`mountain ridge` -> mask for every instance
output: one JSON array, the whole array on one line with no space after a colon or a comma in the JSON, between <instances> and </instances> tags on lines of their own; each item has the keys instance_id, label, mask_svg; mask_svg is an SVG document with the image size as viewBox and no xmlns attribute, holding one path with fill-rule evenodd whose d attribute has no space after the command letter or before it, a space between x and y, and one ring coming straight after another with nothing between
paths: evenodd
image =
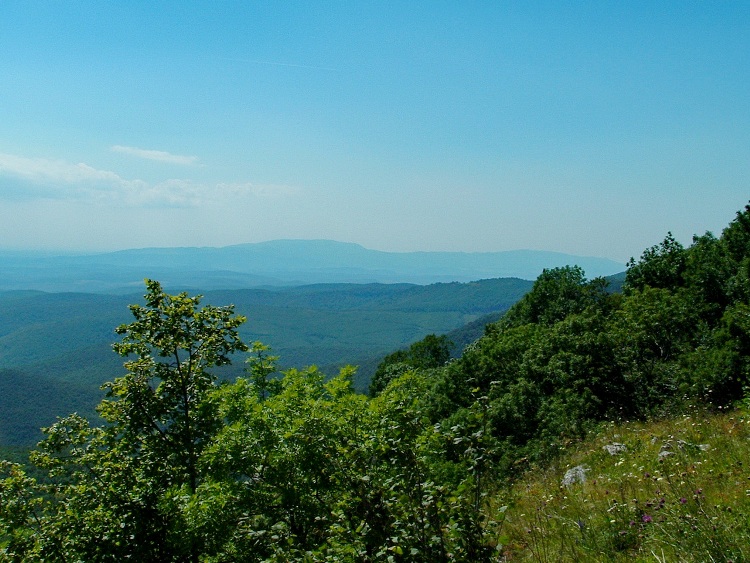
<instances>
[{"instance_id":1,"label":"mountain ridge","mask_svg":"<svg viewBox=\"0 0 750 563\"><path fill-rule=\"evenodd\" d=\"M391 252L367 249L359 244L318 239L280 239L256 243L246 243L220 247L155 247L91 254L54 256L34 254L0 253L0 264L5 274L0 283L0 290L31 289L57 292L66 291L108 293L136 292L145 277L158 279L169 289L226 289L307 285L321 283L411 283L421 285L445 282L468 282L479 279L514 278L533 280L545 269L569 265L580 265L590 277L605 276L624 271L625 265L609 259L535 250L517 250L490 252L441 252L437 251Z\"/></svg>"}]
</instances>

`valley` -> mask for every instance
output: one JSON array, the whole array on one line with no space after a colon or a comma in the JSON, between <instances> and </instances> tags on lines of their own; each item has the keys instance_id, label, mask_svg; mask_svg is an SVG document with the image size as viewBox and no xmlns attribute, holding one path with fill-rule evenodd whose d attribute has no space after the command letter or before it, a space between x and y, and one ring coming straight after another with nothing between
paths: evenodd
<instances>
[{"instance_id":1,"label":"valley","mask_svg":"<svg viewBox=\"0 0 750 563\"><path fill-rule=\"evenodd\" d=\"M334 373L345 364L360 366L354 380L355 389L365 393L378 362L385 354L406 346L430 333L445 334L480 320L467 334L458 333L453 340L460 347L482 335L485 315L498 316L529 291L533 282L511 278L483 280L469 283L440 283L423 286L411 284L324 284L266 289L216 290L203 292L203 303L234 304L237 312L249 318L240 331L245 342L262 341L281 357L280 369L317 365L326 373ZM130 320L129 304L142 301L141 294L110 295L86 293L49 293L34 291L0 292L0 445L32 445L42 436L38 428L51 424L57 417L76 411L89 416L103 396L100 386L123 373L122 359L112 352L115 327ZM222 374L231 379L244 373L244 358L238 357Z\"/></svg>"}]
</instances>

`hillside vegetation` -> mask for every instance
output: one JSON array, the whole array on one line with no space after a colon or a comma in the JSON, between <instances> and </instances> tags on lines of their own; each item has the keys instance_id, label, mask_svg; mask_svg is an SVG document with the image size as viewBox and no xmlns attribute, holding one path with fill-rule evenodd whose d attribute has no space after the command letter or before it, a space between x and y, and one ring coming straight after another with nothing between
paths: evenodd
<instances>
[{"instance_id":1,"label":"hillside vegetation","mask_svg":"<svg viewBox=\"0 0 750 563\"><path fill-rule=\"evenodd\" d=\"M126 373L108 385L108 398L98 406L104 427L72 414L44 430L46 438L29 458L34 472L17 463L3 463L0 485L0 544L5 559L56 561L406 561L415 562L533 560L667 560L738 561L747 559L747 501L738 494L746 475L746 414L733 408L746 402L750 354L750 205L717 237L707 232L686 249L670 235L629 264L622 293L611 293L604 278L588 279L578 266L544 270L528 293L456 359L445 363L446 340L434 335L382 360L370 398L353 392L353 369L343 368L330 379L314 367L277 372L277 360L266 344L243 341L238 330L245 320L230 307L208 307L186 293L171 295L149 280L144 304L131 306L132 322L118 326L116 350L125 360ZM216 372L242 350L250 353L246 375L221 384Z\"/></svg>"},{"instance_id":2,"label":"hillside vegetation","mask_svg":"<svg viewBox=\"0 0 750 563\"><path fill-rule=\"evenodd\" d=\"M330 284L287 288L210 291L205 293L205 301L213 303L234 303L237 311L249 318L240 330L244 341L260 340L272 346L281 357L280 368L316 364L332 373L348 363L363 366L354 377L354 388L365 392L380 357L394 349L408 345L430 333L445 333L490 313L498 315L506 310L531 288L533 282L517 279L495 279L466 283L452 283L421 286L406 284ZM142 301L141 295L119 296L73 293L52 294L26 291L0 293L0 444L31 446L42 438L38 428L51 424L56 417L75 411L90 417L103 395L100 386L122 373L122 361L112 350L114 327L129 320L128 304ZM242 374L244 356L240 353L232 366L223 367L222 377L231 379Z\"/></svg>"},{"instance_id":3,"label":"hillside vegetation","mask_svg":"<svg viewBox=\"0 0 750 563\"><path fill-rule=\"evenodd\" d=\"M565 562L635 561L671 562L746 561L750 558L750 467L750 414L743 408L716 414L697 409L681 416L654 421L607 424L547 467L531 472L493 500L493 509L502 512L501 550L508 561Z\"/></svg>"}]
</instances>

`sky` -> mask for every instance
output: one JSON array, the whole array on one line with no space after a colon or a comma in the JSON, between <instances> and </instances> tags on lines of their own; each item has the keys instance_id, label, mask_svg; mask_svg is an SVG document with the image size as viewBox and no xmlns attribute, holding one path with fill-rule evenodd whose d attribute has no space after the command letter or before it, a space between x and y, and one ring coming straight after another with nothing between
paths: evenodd
<instances>
[{"instance_id":1,"label":"sky","mask_svg":"<svg viewBox=\"0 0 750 563\"><path fill-rule=\"evenodd\" d=\"M95 252L129 248L183 246L221 246L278 239L333 239L388 251L492 251L535 249L611 258L623 262L672 233L686 245L694 234L719 233L750 200L750 2L649 2L358 1L246 2L1 0L0 5L0 249Z\"/></svg>"}]
</instances>

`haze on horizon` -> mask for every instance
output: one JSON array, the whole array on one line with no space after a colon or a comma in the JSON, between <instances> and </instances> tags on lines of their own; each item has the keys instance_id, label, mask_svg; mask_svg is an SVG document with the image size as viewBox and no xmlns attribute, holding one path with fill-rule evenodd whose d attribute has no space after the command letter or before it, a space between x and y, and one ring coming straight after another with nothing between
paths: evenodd
<instances>
[{"instance_id":1,"label":"haze on horizon","mask_svg":"<svg viewBox=\"0 0 750 563\"><path fill-rule=\"evenodd\" d=\"M128 2L3 0L0 13L0 249L105 250L177 246L221 246L278 239L331 239L389 251L492 251L536 249L624 260L661 241L669 230L683 243L708 230L718 233L750 199L750 4L746 2L509 3L503 2Z\"/></svg>"}]
</instances>

